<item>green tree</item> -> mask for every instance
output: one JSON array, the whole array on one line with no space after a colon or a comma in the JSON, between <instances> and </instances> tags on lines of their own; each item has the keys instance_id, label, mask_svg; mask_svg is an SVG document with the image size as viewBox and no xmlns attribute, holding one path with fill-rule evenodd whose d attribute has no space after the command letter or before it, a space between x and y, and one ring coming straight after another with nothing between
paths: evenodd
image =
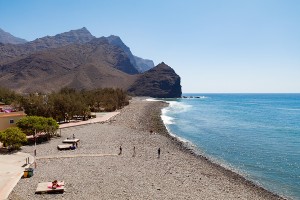
<instances>
[{"instance_id":1,"label":"green tree","mask_svg":"<svg viewBox=\"0 0 300 200\"><path fill-rule=\"evenodd\" d=\"M13 103L18 102L20 100L21 96L17 94L13 91L9 89L5 88L4 88L0 86L0 102L2 102L8 105L12 104Z\"/></svg>"},{"instance_id":2,"label":"green tree","mask_svg":"<svg viewBox=\"0 0 300 200\"><path fill-rule=\"evenodd\" d=\"M59 127L58 123L53 118L49 117L50 118L44 118L44 132L51 137L55 135Z\"/></svg>"},{"instance_id":3,"label":"green tree","mask_svg":"<svg viewBox=\"0 0 300 200\"><path fill-rule=\"evenodd\" d=\"M26 134L25 134L17 127L12 127L0 132L0 141L3 143L4 147L10 147L11 150L18 149L22 146L22 144L27 142Z\"/></svg>"},{"instance_id":4,"label":"green tree","mask_svg":"<svg viewBox=\"0 0 300 200\"><path fill-rule=\"evenodd\" d=\"M56 132L59 127L59 126L56 121L52 118L48 118L37 116L29 116L22 118L17 122L17 126L27 135L34 135L36 130L37 133L44 133L48 135L49 136L48 138L52 137Z\"/></svg>"},{"instance_id":5,"label":"green tree","mask_svg":"<svg viewBox=\"0 0 300 200\"><path fill-rule=\"evenodd\" d=\"M129 104L129 99L127 95L127 93L120 89L105 88L103 89L97 89L89 91L81 91L81 95L84 99L85 103L89 106L90 110L94 112L105 111L113 111L117 109L119 109Z\"/></svg>"},{"instance_id":6,"label":"green tree","mask_svg":"<svg viewBox=\"0 0 300 200\"><path fill-rule=\"evenodd\" d=\"M35 94L31 94L27 96L22 98L20 102L25 111L26 114L30 116L39 116L50 117L51 115L51 108L49 103L48 105L48 99L47 95Z\"/></svg>"},{"instance_id":7,"label":"green tree","mask_svg":"<svg viewBox=\"0 0 300 200\"><path fill-rule=\"evenodd\" d=\"M88 91L87 90L77 91L71 88L63 88L58 92L54 92L50 94L45 95L37 94L31 94L23 98L21 102L21 106L25 109L26 114L29 116L36 116L51 117L58 121L67 121L71 120L75 116L81 116L84 120L89 116L91 111L95 112L108 111L113 111L121 108L129 104L129 99L126 92L120 89L107 88L101 89L101 88Z\"/></svg>"}]
</instances>

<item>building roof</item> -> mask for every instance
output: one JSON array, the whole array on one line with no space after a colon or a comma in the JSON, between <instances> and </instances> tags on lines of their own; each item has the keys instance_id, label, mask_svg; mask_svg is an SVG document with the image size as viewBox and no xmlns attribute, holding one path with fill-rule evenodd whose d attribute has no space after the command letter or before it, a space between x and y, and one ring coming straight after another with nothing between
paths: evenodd
<instances>
[{"instance_id":1,"label":"building roof","mask_svg":"<svg viewBox=\"0 0 300 200\"><path fill-rule=\"evenodd\" d=\"M22 111L18 112L14 112L8 113L0 113L0 118L14 117L21 116L26 116L26 114Z\"/></svg>"}]
</instances>

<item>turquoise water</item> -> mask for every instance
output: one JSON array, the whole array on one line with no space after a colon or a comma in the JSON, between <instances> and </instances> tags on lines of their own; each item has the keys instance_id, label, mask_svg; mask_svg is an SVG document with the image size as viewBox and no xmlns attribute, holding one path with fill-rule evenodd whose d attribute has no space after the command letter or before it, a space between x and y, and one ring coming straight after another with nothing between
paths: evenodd
<instances>
[{"instance_id":1,"label":"turquoise water","mask_svg":"<svg viewBox=\"0 0 300 200\"><path fill-rule=\"evenodd\" d=\"M300 199L300 94L183 94L186 96L193 96L197 98L168 99L170 106L164 109L162 117L170 133L193 144L201 152L216 162L233 170L243 175L248 179L265 188L280 195L296 199Z\"/></svg>"}]
</instances>

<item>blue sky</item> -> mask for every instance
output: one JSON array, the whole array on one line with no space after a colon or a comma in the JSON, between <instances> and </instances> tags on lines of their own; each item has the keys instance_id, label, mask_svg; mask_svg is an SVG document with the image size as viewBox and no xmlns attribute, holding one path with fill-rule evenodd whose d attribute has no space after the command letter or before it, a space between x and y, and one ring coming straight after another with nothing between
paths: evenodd
<instances>
[{"instance_id":1,"label":"blue sky","mask_svg":"<svg viewBox=\"0 0 300 200\"><path fill-rule=\"evenodd\" d=\"M199 92L203 93L212 92L238 93L261 92L300 92L300 1L296 0L187 0L52 0L45 1L37 0L0 0L0 28L18 37L30 40L45 36L85 27L96 37L118 35L134 54L141 57L151 59L157 64L163 61L174 69L182 78L183 92Z\"/></svg>"}]
</instances>

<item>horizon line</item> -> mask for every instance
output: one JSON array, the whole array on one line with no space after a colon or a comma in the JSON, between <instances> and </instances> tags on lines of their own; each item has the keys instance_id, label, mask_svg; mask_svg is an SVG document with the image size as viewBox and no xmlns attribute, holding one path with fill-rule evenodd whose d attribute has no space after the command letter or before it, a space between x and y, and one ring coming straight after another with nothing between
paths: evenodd
<instances>
[{"instance_id":1,"label":"horizon line","mask_svg":"<svg viewBox=\"0 0 300 200\"><path fill-rule=\"evenodd\" d=\"M182 92L182 94L300 94L300 92Z\"/></svg>"}]
</instances>

